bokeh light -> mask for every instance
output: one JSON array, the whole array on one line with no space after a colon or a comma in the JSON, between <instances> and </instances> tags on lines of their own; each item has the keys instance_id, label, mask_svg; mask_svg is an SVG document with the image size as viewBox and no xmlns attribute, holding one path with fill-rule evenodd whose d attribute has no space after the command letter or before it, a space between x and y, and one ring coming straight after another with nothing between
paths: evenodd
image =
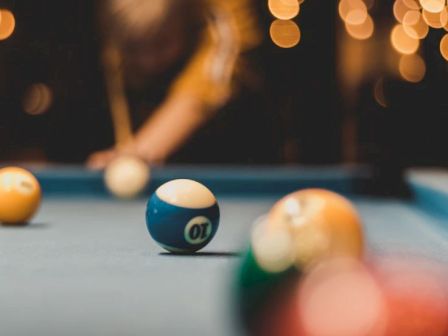
<instances>
[{"instance_id":1,"label":"bokeh light","mask_svg":"<svg viewBox=\"0 0 448 336\"><path fill-rule=\"evenodd\" d=\"M426 66L424 61L419 54L413 54L411 55L402 55L399 62L399 67L400 75L406 80L410 82L416 83L421 81L424 77L426 73Z\"/></svg>"},{"instance_id":2,"label":"bokeh light","mask_svg":"<svg viewBox=\"0 0 448 336\"><path fill-rule=\"evenodd\" d=\"M300 8L300 3L296 0L268 0L268 6L270 11L273 16L279 19L283 20L287 20L291 19L295 17L299 14Z\"/></svg>"},{"instance_id":3,"label":"bokeh light","mask_svg":"<svg viewBox=\"0 0 448 336\"><path fill-rule=\"evenodd\" d=\"M29 89L26 92L23 99L23 109L27 114L34 115L39 115L43 114L48 111L52 104L53 100L53 94L50 88L46 84L40 83L31 85Z\"/></svg>"},{"instance_id":4,"label":"bokeh light","mask_svg":"<svg viewBox=\"0 0 448 336\"><path fill-rule=\"evenodd\" d=\"M447 31L448 31L448 19L447 22L443 27L444 30ZM447 13L447 18L448 16L448 7L445 8L445 13Z\"/></svg>"},{"instance_id":5,"label":"bokeh light","mask_svg":"<svg viewBox=\"0 0 448 336\"><path fill-rule=\"evenodd\" d=\"M409 10L412 10L412 8L409 8L406 3L402 0L397 0L394 2L393 9L393 13L396 20L400 23L402 23L404 18L404 17Z\"/></svg>"},{"instance_id":6,"label":"bokeh light","mask_svg":"<svg viewBox=\"0 0 448 336\"><path fill-rule=\"evenodd\" d=\"M447 24L448 20L448 14L446 8L444 7L441 11L437 13L433 13L425 10L422 11L422 15L425 22L431 27L437 29L441 28Z\"/></svg>"},{"instance_id":7,"label":"bokeh light","mask_svg":"<svg viewBox=\"0 0 448 336\"><path fill-rule=\"evenodd\" d=\"M368 14L367 9L356 9L352 10L347 14L345 22L348 24L353 25L360 25L364 23L367 19L368 18Z\"/></svg>"},{"instance_id":8,"label":"bokeh light","mask_svg":"<svg viewBox=\"0 0 448 336\"><path fill-rule=\"evenodd\" d=\"M429 27L418 10L411 10L406 13L403 19L403 27L406 33L411 37L415 39L422 39L426 37L429 31Z\"/></svg>"},{"instance_id":9,"label":"bokeh light","mask_svg":"<svg viewBox=\"0 0 448 336\"><path fill-rule=\"evenodd\" d=\"M382 77L375 82L374 89L374 97L376 102L381 106L385 108L388 106L387 101L385 96L384 87L384 80Z\"/></svg>"},{"instance_id":10,"label":"bokeh light","mask_svg":"<svg viewBox=\"0 0 448 336\"><path fill-rule=\"evenodd\" d=\"M297 45L300 41L301 37L301 33L299 28L296 23L290 20L280 20L276 19L278 20L273 21L270 27L270 35L273 42L278 46L282 48L291 48Z\"/></svg>"},{"instance_id":11,"label":"bokeh light","mask_svg":"<svg viewBox=\"0 0 448 336\"><path fill-rule=\"evenodd\" d=\"M420 8L421 8L419 3L418 0L403 0L403 2L409 9L414 10L420 10Z\"/></svg>"},{"instance_id":12,"label":"bokeh light","mask_svg":"<svg viewBox=\"0 0 448 336\"><path fill-rule=\"evenodd\" d=\"M13 33L16 25L15 18L12 12L8 10L2 9L0 11L0 40L4 40L10 37Z\"/></svg>"},{"instance_id":13,"label":"bokeh light","mask_svg":"<svg viewBox=\"0 0 448 336\"><path fill-rule=\"evenodd\" d=\"M445 6L445 0L419 0L421 5L423 8L425 10L432 13L438 13L442 11L442 10Z\"/></svg>"},{"instance_id":14,"label":"bokeh light","mask_svg":"<svg viewBox=\"0 0 448 336\"><path fill-rule=\"evenodd\" d=\"M369 38L373 35L374 29L374 23L371 17L367 16L366 20L361 24L354 25L346 22L345 27L348 34L352 37L359 40L364 40Z\"/></svg>"},{"instance_id":15,"label":"bokeh light","mask_svg":"<svg viewBox=\"0 0 448 336\"><path fill-rule=\"evenodd\" d=\"M448 61L448 34L445 34L441 40L440 45L440 50L441 54L444 58L444 59Z\"/></svg>"},{"instance_id":16,"label":"bokeh light","mask_svg":"<svg viewBox=\"0 0 448 336\"><path fill-rule=\"evenodd\" d=\"M418 49L420 44L418 39L415 39L408 35L401 24L397 24L393 29L391 33L391 43L395 50L402 54L407 54L407 55L415 53Z\"/></svg>"},{"instance_id":17,"label":"bokeh light","mask_svg":"<svg viewBox=\"0 0 448 336\"><path fill-rule=\"evenodd\" d=\"M349 16L351 12L357 12L359 13L354 15L355 17L361 13L367 13L367 7L365 3L361 0L341 0L339 3L338 7L338 11L341 18L346 23ZM356 24L355 21L354 24Z\"/></svg>"}]
</instances>

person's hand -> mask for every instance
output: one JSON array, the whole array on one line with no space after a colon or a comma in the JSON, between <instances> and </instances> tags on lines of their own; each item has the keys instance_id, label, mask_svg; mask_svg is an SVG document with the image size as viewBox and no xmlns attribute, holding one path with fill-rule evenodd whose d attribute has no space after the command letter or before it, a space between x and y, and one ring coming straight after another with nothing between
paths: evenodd
<instances>
[{"instance_id":1,"label":"person's hand","mask_svg":"<svg viewBox=\"0 0 448 336\"><path fill-rule=\"evenodd\" d=\"M90 155L86 162L88 169L98 170L105 169L109 163L115 159L119 156L123 155L127 155L137 157L144 161L148 163L160 163L161 161L149 156L149 151L143 150L139 147L139 144L134 138L123 145L96 152Z\"/></svg>"},{"instance_id":2,"label":"person's hand","mask_svg":"<svg viewBox=\"0 0 448 336\"><path fill-rule=\"evenodd\" d=\"M89 169L98 170L104 169L107 165L119 155L119 151L115 148L111 148L106 150L98 151L90 155L87 160L86 164Z\"/></svg>"}]
</instances>

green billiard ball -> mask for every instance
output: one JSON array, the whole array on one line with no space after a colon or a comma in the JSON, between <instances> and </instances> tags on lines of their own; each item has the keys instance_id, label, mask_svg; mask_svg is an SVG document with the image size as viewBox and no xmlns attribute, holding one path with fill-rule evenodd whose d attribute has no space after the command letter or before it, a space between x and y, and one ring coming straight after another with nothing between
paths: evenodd
<instances>
[{"instance_id":1,"label":"green billiard ball","mask_svg":"<svg viewBox=\"0 0 448 336\"><path fill-rule=\"evenodd\" d=\"M245 254L237 270L237 274L235 284L235 303L237 314L238 324L251 335L258 334L256 330L263 327L261 320L261 316L268 314L273 310L279 298L283 296L285 292L300 279L302 272L292 265L284 270L276 272L269 271L263 268L257 258L252 247L250 247Z\"/></svg>"}]
</instances>

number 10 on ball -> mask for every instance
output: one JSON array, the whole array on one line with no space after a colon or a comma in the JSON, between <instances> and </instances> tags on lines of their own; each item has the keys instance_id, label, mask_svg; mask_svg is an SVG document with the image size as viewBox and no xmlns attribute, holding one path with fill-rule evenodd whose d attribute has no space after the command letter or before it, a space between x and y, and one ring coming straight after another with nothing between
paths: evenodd
<instances>
[{"instance_id":1,"label":"number 10 on ball","mask_svg":"<svg viewBox=\"0 0 448 336\"><path fill-rule=\"evenodd\" d=\"M216 199L212 192L206 187L200 183L192 180L181 179L171 181L164 184L158 188L147 204L146 217L147 228L150 234L157 243L165 249L174 253L191 253L200 250L210 242L218 229L220 213L218 204Z\"/></svg>"}]
</instances>

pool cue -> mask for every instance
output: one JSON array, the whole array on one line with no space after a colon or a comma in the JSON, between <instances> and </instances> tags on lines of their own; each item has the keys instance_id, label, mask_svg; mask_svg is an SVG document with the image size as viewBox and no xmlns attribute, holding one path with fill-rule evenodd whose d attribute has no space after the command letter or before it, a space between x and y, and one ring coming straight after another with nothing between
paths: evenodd
<instances>
[{"instance_id":1,"label":"pool cue","mask_svg":"<svg viewBox=\"0 0 448 336\"><path fill-rule=\"evenodd\" d=\"M133 137L129 107L125 96L121 65L121 56L118 50L112 46L109 46L104 49L103 56L103 63L105 70L105 76L108 95L108 99L113 126L116 147L118 148L122 147L132 139Z\"/></svg>"}]
</instances>

